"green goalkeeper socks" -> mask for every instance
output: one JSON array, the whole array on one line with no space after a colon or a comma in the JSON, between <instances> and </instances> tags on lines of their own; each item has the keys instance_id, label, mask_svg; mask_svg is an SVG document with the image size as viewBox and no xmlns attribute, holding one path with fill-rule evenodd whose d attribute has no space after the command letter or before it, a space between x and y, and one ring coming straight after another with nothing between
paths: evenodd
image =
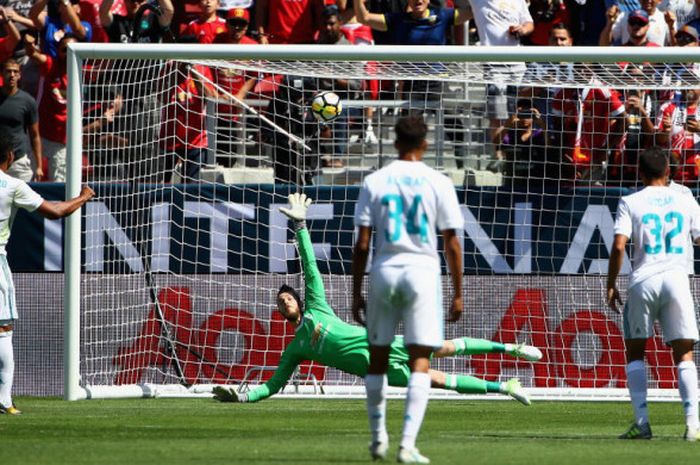
<instances>
[{"instance_id":1,"label":"green goalkeeper socks","mask_svg":"<svg viewBox=\"0 0 700 465\"><path fill-rule=\"evenodd\" d=\"M475 355L489 353L501 353L505 352L506 348L504 344L483 339L478 339L466 337L451 340L455 347L455 355Z\"/></svg>"},{"instance_id":2,"label":"green goalkeeper socks","mask_svg":"<svg viewBox=\"0 0 700 465\"><path fill-rule=\"evenodd\" d=\"M466 394L474 394L497 393L501 392L501 383L485 381L481 379L466 375L446 375L446 380L445 384L447 389L453 390L459 393Z\"/></svg>"}]
</instances>

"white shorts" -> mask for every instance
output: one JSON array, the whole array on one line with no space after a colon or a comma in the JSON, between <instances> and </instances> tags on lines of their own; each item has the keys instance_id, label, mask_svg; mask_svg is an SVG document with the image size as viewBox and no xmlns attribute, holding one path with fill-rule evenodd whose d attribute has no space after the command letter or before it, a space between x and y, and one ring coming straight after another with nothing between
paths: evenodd
<instances>
[{"instance_id":1,"label":"white shorts","mask_svg":"<svg viewBox=\"0 0 700 465\"><path fill-rule=\"evenodd\" d=\"M404 340L406 346L416 345L437 348L442 347L444 334L441 276L439 267L428 267L427 266L380 266L372 270L369 277L370 281L367 310L367 324L369 343L376 346L389 346L394 339L399 321L402 320L404 324Z\"/></svg>"},{"instance_id":2,"label":"white shorts","mask_svg":"<svg viewBox=\"0 0 700 465\"><path fill-rule=\"evenodd\" d=\"M697 341L699 337L694 303L687 274L680 270L671 270L646 279L640 283L629 289L627 301L624 310L623 326L625 339L645 339L654 335L654 323L657 319L661 326L665 343L679 339L688 339Z\"/></svg>"},{"instance_id":3,"label":"white shorts","mask_svg":"<svg viewBox=\"0 0 700 465\"><path fill-rule=\"evenodd\" d=\"M16 157L13 163L11 164L6 173L11 176L22 180L26 182L31 182L34 175L34 171L31 160L29 155L24 154L18 158Z\"/></svg>"},{"instance_id":4,"label":"white shorts","mask_svg":"<svg viewBox=\"0 0 700 465\"><path fill-rule=\"evenodd\" d=\"M6 255L0 254L0 324L10 324L18 318L15 300L15 290L11 274Z\"/></svg>"},{"instance_id":5,"label":"white shorts","mask_svg":"<svg viewBox=\"0 0 700 465\"><path fill-rule=\"evenodd\" d=\"M43 154L49 161L49 168L48 179L52 182L65 182L66 178L66 158L67 152L66 145L46 139L42 137L41 139Z\"/></svg>"}]
</instances>

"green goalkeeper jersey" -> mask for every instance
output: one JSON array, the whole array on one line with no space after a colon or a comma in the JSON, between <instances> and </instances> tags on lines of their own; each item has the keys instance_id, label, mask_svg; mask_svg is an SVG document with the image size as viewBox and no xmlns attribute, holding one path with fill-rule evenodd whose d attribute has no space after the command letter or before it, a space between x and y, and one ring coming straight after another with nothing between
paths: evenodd
<instances>
[{"instance_id":1,"label":"green goalkeeper jersey","mask_svg":"<svg viewBox=\"0 0 700 465\"><path fill-rule=\"evenodd\" d=\"M322 279L316 263L308 230L304 228L296 232L305 281L305 308L301 322L295 331L295 337L282 354L279 365L272 377L264 384L248 392L248 402L255 402L266 398L276 393L285 386L297 366L305 360L311 360L327 366L333 367L350 374L365 377L369 363L369 349L366 329L346 323L337 317L333 310L327 303Z\"/></svg>"}]
</instances>

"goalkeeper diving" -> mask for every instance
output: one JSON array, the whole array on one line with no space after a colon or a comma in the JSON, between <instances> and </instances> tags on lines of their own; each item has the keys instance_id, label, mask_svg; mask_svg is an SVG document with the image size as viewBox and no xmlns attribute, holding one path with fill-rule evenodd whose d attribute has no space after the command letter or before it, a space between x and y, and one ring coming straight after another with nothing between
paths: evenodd
<instances>
[{"instance_id":1,"label":"goalkeeper diving","mask_svg":"<svg viewBox=\"0 0 700 465\"><path fill-rule=\"evenodd\" d=\"M213 389L215 399L224 402L256 402L272 396L285 386L299 364L309 360L361 377L366 376L369 363L369 348L366 328L342 322L327 303L322 279L316 263L309 234L305 222L307 210L312 201L303 194L296 193L289 196L289 208L280 208L281 212L293 221L305 280L305 307L297 291L285 284L279 289L277 297L277 308L283 317L295 327L295 337L285 349L280 359L279 365L271 378L262 385L244 393L238 393L232 388L217 386ZM530 401L516 377L505 382L490 382L467 375L446 373L430 369L431 387L470 394L500 393L511 397L526 405L530 405ZM503 353L530 361L539 361L543 356L538 348L523 344L498 343L487 340L464 337L443 342L443 347L433 353L438 358L459 355L471 355L491 353ZM396 336L391 345L388 375L388 385L398 387L406 387L410 376L409 358L401 336Z\"/></svg>"}]
</instances>

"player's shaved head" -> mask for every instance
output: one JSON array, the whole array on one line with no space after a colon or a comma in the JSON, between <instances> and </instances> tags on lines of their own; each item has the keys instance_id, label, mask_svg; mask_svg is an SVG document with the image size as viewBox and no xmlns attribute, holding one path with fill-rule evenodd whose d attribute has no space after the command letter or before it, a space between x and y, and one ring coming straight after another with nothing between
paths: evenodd
<instances>
[{"instance_id":1,"label":"player's shaved head","mask_svg":"<svg viewBox=\"0 0 700 465\"><path fill-rule=\"evenodd\" d=\"M652 180L664 178L667 174L669 164L668 157L664 150L659 147L653 147L644 150L640 155L639 160L639 174L649 180Z\"/></svg>"},{"instance_id":2,"label":"player's shaved head","mask_svg":"<svg viewBox=\"0 0 700 465\"><path fill-rule=\"evenodd\" d=\"M428 128L422 116L420 115L412 115L399 118L395 126L396 140L395 145L400 154L413 150L424 149L427 132Z\"/></svg>"}]
</instances>

